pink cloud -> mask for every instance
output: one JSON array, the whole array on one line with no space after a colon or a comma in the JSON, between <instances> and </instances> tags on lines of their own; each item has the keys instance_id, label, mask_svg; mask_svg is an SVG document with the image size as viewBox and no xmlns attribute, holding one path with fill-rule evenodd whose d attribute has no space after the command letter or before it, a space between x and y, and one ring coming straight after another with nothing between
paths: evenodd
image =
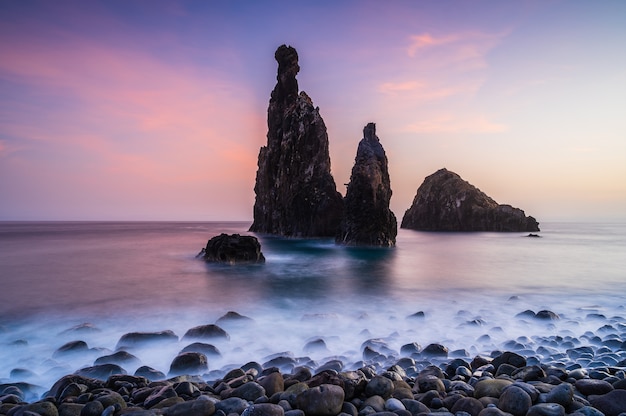
<instances>
[{"instance_id":1,"label":"pink cloud","mask_svg":"<svg viewBox=\"0 0 626 416\"><path fill-rule=\"evenodd\" d=\"M420 121L406 126L403 131L414 133L498 133L508 130L508 126L490 121L484 116L479 115L472 117L456 117L448 115L440 115L442 116L431 117L426 120Z\"/></svg>"},{"instance_id":2,"label":"pink cloud","mask_svg":"<svg viewBox=\"0 0 626 416\"><path fill-rule=\"evenodd\" d=\"M494 48L509 34L505 33L462 32L464 33L451 33L439 36L434 36L428 33L410 36L406 52L408 57L420 60L420 64L440 68L446 67L455 69L463 72L487 67L486 55Z\"/></svg>"}]
</instances>

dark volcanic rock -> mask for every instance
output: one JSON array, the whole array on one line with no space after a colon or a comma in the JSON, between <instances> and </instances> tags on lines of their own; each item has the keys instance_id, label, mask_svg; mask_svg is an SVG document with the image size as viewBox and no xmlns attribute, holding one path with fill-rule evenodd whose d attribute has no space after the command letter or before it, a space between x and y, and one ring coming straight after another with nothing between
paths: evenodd
<instances>
[{"instance_id":1,"label":"dark volcanic rock","mask_svg":"<svg viewBox=\"0 0 626 416\"><path fill-rule=\"evenodd\" d=\"M249 231L297 237L335 236L343 210L343 199L337 191L330 169L329 143L325 124L313 102L304 92L298 93L298 84L295 75L299 72L298 55L294 48L283 45L276 50L275 57L278 63L277 83L271 95L268 111L268 122L267 145L260 148L255 188L254 221Z\"/></svg>"},{"instance_id":2,"label":"dark volcanic rock","mask_svg":"<svg viewBox=\"0 0 626 416\"><path fill-rule=\"evenodd\" d=\"M242 236L238 234L234 234L230 235L223 233L218 236L213 237L208 241L206 246L199 254L205 261L210 262L227 263L231 264L238 263L265 263L265 258L261 251L261 246L257 238L253 236Z\"/></svg>"},{"instance_id":3,"label":"dark volcanic rock","mask_svg":"<svg viewBox=\"0 0 626 416\"><path fill-rule=\"evenodd\" d=\"M516 232L539 231L538 222L531 216L527 217L523 210L507 205L500 205L477 188L462 179L459 175L444 168L427 177L419 188L411 206L405 213L401 224L401 228L429 231L501 231Z\"/></svg>"},{"instance_id":4,"label":"dark volcanic rock","mask_svg":"<svg viewBox=\"0 0 626 416\"><path fill-rule=\"evenodd\" d=\"M355 160L347 190L345 200L344 214L336 240L337 243L350 245L387 246L395 246L397 232L397 223L396 218L389 206L392 193L388 169L388 161L384 150L376 134L376 128L374 123L369 123L363 130L363 138L359 143Z\"/></svg>"}]
</instances>

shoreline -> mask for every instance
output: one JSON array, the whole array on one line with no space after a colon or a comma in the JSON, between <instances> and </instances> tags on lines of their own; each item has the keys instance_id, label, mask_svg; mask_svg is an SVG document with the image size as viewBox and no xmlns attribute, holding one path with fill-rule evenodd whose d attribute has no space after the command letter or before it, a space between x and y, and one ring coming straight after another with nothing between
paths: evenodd
<instances>
[{"instance_id":1,"label":"shoreline","mask_svg":"<svg viewBox=\"0 0 626 416\"><path fill-rule=\"evenodd\" d=\"M355 416L386 412L401 416L435 413L441 416L449 414L481 416L529 415L617 416L626 411L626 321L618 316L610 318L590 310L585 319L594 323L595 330L578 333L556 328L562 323L557 314L548 310L533 312L528 310L517 313L516 319L534 329L545 328L554 335L523 335L500 342L498 348L480 351L478 345L489 345L487 333L464 347L448 350L445 340L424 345L411 342L399 344L393 325L399 326L399 321L390 321L389 336L378 338L361 330L364 340L353 356L332 350L333 336L315 335L309 337L300 355L283 349L276 343L272 351L253 349L255 343L240 343L229 338L249 335L257 321L231 311L214 323L190 328L181 339L171 331L127 333L120 338L114 350L91 348L81 339L68 342L43 359L79 358L77 362L92 360L93 365L62 373L51 386L37 386L37 375L25 367L15 369L10 380L0 380L0 415L19 416L27 411L42 415L169 415L196 414L225 416L229 414L294 416L347 414ZM168 373L142 364L151 353L168 350L181 350L172 361ZM224 345L239 350L237 356L252 358L212 368L227 352ZM70 337L88 339L98 328L84 324L68 329ZM418 312L404 319L416 326L431 325L424 313ZM467 327L482 326L480 319L473 319L450 331L450 338ZM313 320L316 325L334 318L320 315L302 315L302 323ZM327 410L311 408L317 403L333 403ZM27 348L17 339L15 348ZM491 328L492 336L497 337L497 328Z\"/></svg>"}]
</instances>

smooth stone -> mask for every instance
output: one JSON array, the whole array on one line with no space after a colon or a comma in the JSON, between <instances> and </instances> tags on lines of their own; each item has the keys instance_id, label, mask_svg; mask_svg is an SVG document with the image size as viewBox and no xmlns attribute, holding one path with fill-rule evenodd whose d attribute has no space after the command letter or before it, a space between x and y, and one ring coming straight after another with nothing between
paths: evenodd
<instances>
[{"instance_id":1,"label":"smooth stone","mask_svg":"<svg viewBox=\"0 0 626 416\"><path fill-rule=\"evenodd\" d=\"M430 412L428 406L421 402L417 400L413 399L402 399L401 401L407 410L411 412L414 415L421 413L426 413Z\"/></svg>"},{"instance_id":2,"label":"smooth stone","mask_svg":"<svg viewBox=\"0 0 626 416\"><path fill-rule=\"evenodd\" d=\"M81 416L81 411L84 406L83 404L71 403L63 403L58 406L58 410L59 416Z\"/></svg>"},{"instance_id":3,"label":"smooth stone","mask_svg":"<svg viewBox=\"0 0 626 416\"><path fill-rule=\"evenodd\" d=\"M619 416L621 412L626 412L626 390L619 390L614 390L603 395L592 395L588 397L588 399L591 405L605 414L605 416Z\"/></svg>"},{"instance_id":4,"label":"smooth stone","mask_svg":"<svg viewBox=\"0 0 626 416\"><path fill-rule=\"evenodd\" d=\"M255 382L248 382L234 389L231 394L231 397L239 397L245 400L250 401L254 401L266 394L265 389L259 384Z\"/></svg>"},{"instance_id":5,"label":"smooth stone","mask_svg":"<svg viewBox=\"0 0 626 416\"><path fill-rule=\"evenodd\" d=\"M531 366L526 366L518 369L514 371L511 375L514 379L520 379L525 382L532 381L538 381L546 377L546 373L544 371L540 366L536 365L529 365Z\"/></svg>"},{"instance_id":6,"label":"smooth stone","mask_svg":"<svg viewBox=\"0 0 626 416\"><path fill-rule=\"evenodd\" d=\"M167 409L167 416L185 416L189 415L200 416L212 416L215 412L215 405L212 401L208 400L193 400L173 405Z\"/></svg>"},{"instance_id":7,"label":"smooth stone","mask_svg":"<svg viewBox=\"0 0 626 416\"><path fill-rule=\"evenodd\" d=\"M210 344L199 342L195 342L188 345L180 351L180 353L193 352L201 353L208 357L221 357L222 355L218 348Z\"/></svg>"},{"instance_id":8,"label":"smooth stone","mask_svg":"<svg viewBox=\"0 0 626 416\"><path fill-rule=\"evenodd\" d=\"M385 409L393 412L399 410L406 410L405 406L404 405L399 399L395 398L390 398L385 401Z\"/></svg>"},{"instance_id":9,"label":"smooth stone","mask_svg":"<svg viewBox=\"0 0 626 416\"><path fill-rule=\"evenodd\" d=\"M306 416L333 416L340 413L344 399L344 391L340 386L324 384L316 387L310 388L297 395L296 399L297 407L305 412Z\"/></svg>"},{"instance_id":10,"label":"smooth stone","mask_svg":"<svg viewBox=\"0 0 626 416\"><path fill-rule=\"evenodd\" d=\"M528 411L525 416L565 416L565 409L560 404L552 403L543 403L541 404L537 404L531 407Z\"/></svg>"},{"instance_id":11,"label":"smooth stone","mask_svg":"<svg viewBox=\"0 0 626 416\"><path fill-rule=\"evenodd\" d=\"M329 352L326 343L323 339L319 338L317 338L306 343L303 348L303 351L308 354L311 353L320 352L324 353L325 352Z\"/></svg>"},{"instance_id":12,"label":"smooth stone","mask_svg":"<svg viewBox=\"0 0 626 416\"><path fill-rule=\"evenodd\" d=\"M82 376L100 380L105 381L111 376L117 374L128 374L123 368L116 364L102 364L100 365L96 365L89 367L83 368L75 372L74 374Z\"/></svg>"},{"instance_id":13,"label":"smooth stone","mask_svg":"<svg viewBox=\"0 0 626 416\"><path fill-rule=\"evenodd\" d=\"M206 355L196 352L186 352L180 354L176 357L175 357L170 366L169 376L188 374L199 374L208 370L208 361Z\"/></svg>"},{"instance_id":14,"label":"smooth stone","mask_svg":"<svg viewBox=\"0 0 626 416\"><path fill-rule=\"evenodd\" d=\"M240 414L248 407L248 402L240 398L235 397L231 397L220 401L215 404L215 411L223 411L227 415L231 413L235 413Z\"/></svg>"},{"instance_id":15,"label":"smooth stone","mask_svg":"<svg viewBox=\"0 0 626 416\"><path fill-rule=\"evenodd\" d=\"M171 397L178 397L173 387L168 385L156 389L144 400L143 406L148 409L152 407L161 401Z\"/></svg>"},{"instance_id":16,"label":"smooth stone","mask_svg":"<svg viewBox=\"0 0 626 416\"><path fill-rule=\"evenodd\" d=\"M477 382L474 388L475 388L474 397L478 398L485 397L485 396L498 398L506 387L511 385L513 382L509 380L503 379L485 379Z\"/></svg>"},{"instance_id":17,"label":"smooth stone","mask_svg":"<svg viewBox=\"0 0 626 416\"><path fill-rule=\"evenodd\" d=\"M245 409L240 416L284 416L285 413L283 408L279 405L267 403L261 404L254 404Z\"/></svg>"},{"instance_id":18,"label":"smooth stone","mask_svg":"<svg viewBox=\"0 0 626 416\"><path fill-rule=\"evenodd\" d=\"M105 393L99 395L94 399L102 403L105 410L109 406L113 405L117 405L121 408L126 408L127 406L125 401L122 396L118 393L110 390Z\"/></svg>"},{"instance_id":19,"label":"smooth stone","mask_svg":"<svg viewBox=\"0 0 626 416\"><path fill-rule=\"evenodd\" d=\"M491 364L495 367L496 371L501 364L508 364L513 366L517 368L525 367L527 363L526 362L526 358L519 354L511 351L505 351L500 355L494 358Z\"/></svg>"},{"instance_id":20,"label":"smooth stone","mask_svg":"<svg viewBox=\"0 0 626 416\"><path fill-rule=\"evenodd\" d=\"M412 354L417 354L421 352L421 347L417 342L413 342L413 343L406 344L401 346L400 352L402 356L409 356Z\"/></svg>"},{"instance_id":21,"label":"smooth stone","mask_svg":"<svg viewBox=\"0 0 626 416\"><path fill-rule=\"evenodd\" d=\"M432 390L439 392L445 392L446 390L445 386L442 380L436 376L426 374L428 375L421 375L417 377L416 385L418 386L419 392L423 393Z\"/></svg>"},{"instance_id":22,"label":"smooth stone","mask_svg":"<svg viewBox=\"0 0 626 416\"><path fill-rule=\"evenodd\" d=\"M603 380L589 379L582 379L576 381L575 386L577 390L581 393L586 396L595 395L602 395L614 390L613 386L609 383Z\"/></svg>"},{"instance_id":23,"label":"smooth stone","mask_svg":"<svg viewBox=\"0 0 626 416\"><path fill-rule=\"evenodd\" d=\"M582 416L605 416L605 414L598 410L590 406L584 406L584 407L577 409L575 415L576 413Z\"/></svg>"},{"instance_id":24,"label":"smooth stone","mask_svg":"<svg viewBox=\"0 0 626 416\"><path fill-rule=\"evenodd\" d=\"M69 354L82 353L90 350L86 342L81 340L77 340L75 341L71 341L66 343L57 349L53 354L53 358L57 358Z\"/></svg>"},{"instance_id":25,"label":"smooth stone","mask_svg":"<svg viewBox=\"0 0 626 416\"><path fill-rule=\"evenodd\" d=\"M141 362L137 357L131 354L126 351L121 350L109 355L103 356L95 360L94 365L108 364L127 365L132 367L134 366L138 366Z\"/></svg>"},{"instance_id":26,"label":"smooth stone","mask_svg":"<svg viewBox=\"0 0 626 416\"><path fill-rule=\"evenodd\" d=\"M100 416L103 411L104 411L104 407L101 402L97 401L91 401L84 405L83 409L81 411L80 416Z\"/></svg>"},{"instance_id":27,"label":"smooth stone","mask_svg":"<svg viewBox=\"0 0 626 416\"><path fill-rule=\"evenodd\" d=\"M269 398L275 393L284 391L284 379L280 372L273 372L264 377L259 379L258 382L265 390Z\"/></svg>"},{"instance_id":28,"label":"smooth stone","mask_svg":"<svg viewBox=\"0 0 626 416\"><path fill-rule=\"evenodd\" d=\"M503 411L494 406L495 407L488 406L479 413L478 416L513 416L509 413Z\"/></svg>"},{"instance_id":29,"label":"smooth stone","mask_svg":"<svg viewBox=\"0 0 626 416\"><path fill-rule=\"evenodd\" d=\"M377 412L381 412L385 410L385 399L384 399L380 396L376 395L368 397L365 401L364 401L362 406L365 407L369 407L373 409L373 410Z\"/></svg>"},{"instance_id":30,"label":"smooth stone","mask_svg":"<svg viewBox=\"0 0 626 416\"><path fill-rule=\"evenodd\" d=\"M532 405L532 400L529 394L519 386L512 385L505 388L499 398L498 404L498 408L515 416L524 416Z\"/></svg>"},{"instance_id":31,"label":"smooth stone","mask_svg":"<svg viewBox=\"0 0 626 416\"><path fill-rule=\"evenodd\" d=\"M306 416L304 412L302 410L298 409L291 409L293 410L285 411L284 416ZM357 416L356 414L354 415L349 415L348 413L348 416Z\"/></svg>"},{"instance_id":32,"label":"smooth stone","mask_svg":"<svg viewBox=\"0 0 626 416\"><path fill-rule=\"evenodd\" d=\"M149 380L154 381L163 380L167 377L163 372L159 371L148 366L141 366L136 370L134 374L135 376L144 377Z\"/></svg>"},{"instance_id":33,"label":"smooth stone","mask_svg":"<svg viewBox=\"0 0 626 416\"><path fill-rule=\"evenodd\" d=\"M546 402L551 403L556 403L561 405L566 408L572 404L574 395L574 389L572 385L568 383L562 383L556 387L546 394Z\"/></svg>"},{"instance_id":34,"label":"smooth stone","mask_svg":"<svg viewBox=\"0 0 626 416\"><path fill-rule=\"evenodd\" d=\"M209 324L207 325L202 325L194 327L188 330L183 337L183 340L188 339L222 339L229 340L230 336L227 332L217 325L213 324Z\"/></svg>"},{"instance_id":35,"label":"smooth stone","mask_svg":"<svg viewBox=\"0 0 626 416\"><path fill-rule=\"evenodd\" d=\"M450 411L456 415L462 412L465 412L472 416L478 416L480 412L484 409L484 405L477 399L472 397L463 397L458 399L451 408Z\"/></svg>"},{"instance_id":36,"label":"smooth stone","mask_svg":"<svg viewBox=\"0 0 626 416\"><path fill-rule=\"evenodd\" d=\"M394 385L392 381L386 377L380 376L376 376L370 380L367 384L365 388L365 394L369 397L377 395L384 399L388 399L391 395L394 389Z\"/></svg>"},{"instance_id":37,"label":"smooth stone","mask_svg":"<svg viewBox=\"0 0 626 416\"><path fill-rule=\"evenodd\" d=\"M440 344L433 343L424 348L421 353L426 356L435 357L447 357L448 355L448 348Z\"/></svg>"},{"instance_id":38,"label":"smooth stone","mask_svg":"<svg viewBox=\"0 0 626 416\"><path fill-rule=\"evenodd\" d=\"M240 314L234 311L230 311L216 320L216 325L241 324L250 323L255 321L251 318Z\"/></svg>"},{"instance_id":39,"label":"smooth stone","mask_svg":"<svg viewBox=\"0 0 626 416\"><path fill-rule=\"evenodd\" d=\"M535 316L536 319L545 320L559 320L560 316L556 313L549 310L542 310L538 312L537 312Z\"/></svg>"},{"instance_id":40,"label":"smooth stone","mask_svg":"<svg viewBox=\"0 0 626 416\"><path fill-rule=\"evenodd\" d=\"M137 347L147 345L154 343L169 343L178 342L178 336L174 334L174 332L170 330L164 330L166 331L154 332L133 332L122 335L116 346L116 350L127 348Z\"/></svg>"}]
</instances>

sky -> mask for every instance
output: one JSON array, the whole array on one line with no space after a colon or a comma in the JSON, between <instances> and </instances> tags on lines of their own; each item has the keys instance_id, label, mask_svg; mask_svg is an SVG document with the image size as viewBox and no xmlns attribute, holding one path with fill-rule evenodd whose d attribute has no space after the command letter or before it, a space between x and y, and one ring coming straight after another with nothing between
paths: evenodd
<instances>
[{"instance_id":1,"label":"sky","mask_svg":"<svg viewBox=\"0 0 626 416\"><path fill-rule=\"evenodd\" d=\"M107 0L69 1L1 0L0 5L0 220L102 220L251 221L258 151L267 142L267 108L276 77L275 49L284 43L299 51L299 87L312 98L328 128L332 172L339 191L344 195L364 125L373 121L388 158L392 191L391 207L400 221L425 177L444 167L456 173L500 203L514 205L541 221L626 221L626 2L621 0L461 1L216 1Z\"/></svg>"}]
</instances>

